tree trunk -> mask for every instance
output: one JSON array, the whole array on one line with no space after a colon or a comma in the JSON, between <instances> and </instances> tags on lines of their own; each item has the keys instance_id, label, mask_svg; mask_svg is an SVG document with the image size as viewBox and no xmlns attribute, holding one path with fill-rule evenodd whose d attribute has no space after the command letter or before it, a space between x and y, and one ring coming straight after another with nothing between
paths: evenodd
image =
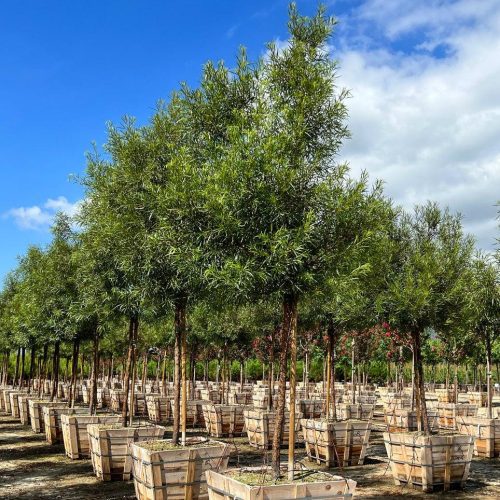
<instances>
[{"instance_id":1,"label":"tree trunk","mask_svg":"<svg viewBox=\"0 0 500 500\"><path fill-rule=\"evenodd\" d=\"M91 377L91 387L89 403L89 411L91 415L95 415L97 408L97 385L99 365L99 337L97 329L94 333L93 346L93 365Z\"/></svg>"},{"instance_id":2,"label":"tree trunk","mask_svg":"<svg viewBox=\"0 0 500 500\"><path fill-rule=\"evenodd\" d=\"M327 330L327 402L327 411L326 415L327 419L331 419L336 420L335 381L335 352L334 348L335 342L335 330L333 324L329 323Z\"/></svg>"},{"instance_id":3,"label":"tree trunk","mask_svg":"<svg viewBox=\"0 0 500 500\"><path fill-rule=\"evenodd\" d=\"M355 381L355 340L353 337L352 342L351 363L351 390L352 398L351 403L355 405L356 399L356 395L355 397L356 392L355 387L356 386Z\"/></svg>"},{"instance_id":4,"label":"tree trunk","mask_svg":"<svg viewBox=\"0 0 500 500\"><path fill-rule=\"evenodd\" d=\"M44 343L43 352L43 358L42 360L40 374L41 372L40 379L38 393L39 398L43 394L46 376L47 365L48 351L48 345Z\"/></svg>"},{"instance_id":5,"label":"tree trunk","mask_svg":"<svg viewBox=\"0 0 500 500\"><path fill-rule=\"evenodd\" d=\"M134 347L135 323L135 317L131 317L129 320L129 328L128 351L127 360L123 379L124 395L124 399L122 409L122 413L123 425L127 426L128 418L127 420L128 410L128 400L130 388L130 372L132 363L132 359Z\"/></svg>"},{"instance_id":6,"label":"tree trunk","mask_svg":"<svg viewBox=\"0 0 500 500\"><path fill-rule=\"evenodd\" d=\"M491 371L492 369L491 339L489 333L486 333L486 368L487 372L486 376L487 386L487 418L492 419L492 400L493 396L492 387L492 375Z\"/></svg>"},{"instance_id":7,"label":"tree trunk","mask_svg":"<svg viewBox=\"0 0 500 500\"><path fill-rule=\"evenodd\" d=\"M268 387L267 389L268 399L267 410L271 410L273 406L273 394L274 384L273 375L273 371L271 367L274 361L274 357L273 348L271 348L270 356L270 360L268 366L268 374L267 372L268 380ZM274 337L272 341L274 344Z\"/></svg>"},{"instance_id":8,"label":"tree trunk","mask_svg":"<svg viewBox=\"0 0 500 500\"><path fill-rule=\"evenodd\" d=\"M181 443L184 447L186 443L187 431L187 372L186 368L187 362L187 342L186 319L186 311L184 307L182 311L181 320L181 328L182 332L181 339L181 376L182 380L181 401Z\"/></svg>"},{"instance_id":9,"label":"tree trunk","mask_svg":"<svg viewBox=\"0 0 500 500\"><path fill-rule=\"evenodd\" d=\"M283 435L286 393L286 377L288 352L291 343L294 344L290 353L291 357L291 362L293 366L291 374L295 378L295 373L294 356L296 356L296 335L297 313L297 298L290 295L286 295L283 300L283 323L280 334L279 376L278 390L278 394L275 417L275 425L272 449L272 465L276 479L280 476L280 449ZM295 433L294 434L295 418L295 401L291 398L295 396L295 387L293 387L293 393L290 394L290 422L289 445L289 459L292 452L292 463L288 466L293 468L293 457ZM290 386L292 392L292 382Z\"/></svg>"},{"instance_id":10,"label":"tree trunk","mask_svg":"<svg viewBox=\"0 0 500 500\"><path fill-rule=\"evenodd\" d=\"M415 407L415 353L413 349L412 350L412 373L411 378L412 382L411 395L411 411L414 411Z\"/></svg>"},{"instance_id":11,"label":"tree trunk","mask_svg":"<svg viewBox=\"0 0 500 500\"><path fill-rule=\"evenodd\" d=\"M70 392L70 397L69 399L70 403L70 407L73 408L77 399L76 395L77 387L77 377L78 373L77 372L79 352L79 347L80 343L78 338L75 338L73 342L72 361L71 381Z\"/></svg>"},{"instance_id":12,"label":"tree trunk","mask_svg":"<svg viewBox=\"0 0 500 500\"><path fill-rule=\"evenodd\" d=\"M243 393L244 383L244 360L242 359L240 359L240 392Z\"/></svg>"},{"instance_id":13,"label":"tree trunk","mask_svg":"<svg viewBox=\"0 0 500 500\"><path fill-rule=\"evenodd\" d=\"M132 352L131 367L132 380L131 381L130 399L129 420L129 424L132 425L135 412L135 388L137 376L137 350L138 328L138 320L136 319L134 327L134 339Z\"/></svg>"},{"instance_id":14,"label":"tree trunk","mask_svg":"<svg viewBox=\"0 0 500 500\"><path fill-rule=\"evenodd\" d=\"M52 401L57 397L57 393L59 377L59 359L60 345L60 341L56 341L54 346L53 363L53 368L52 387L50 401Z\"/></svg>"},{"instance_id":15,"label":"tree trunk","mask_svg":"<svg viewBox=\"0 0 500 500\"><path fill-rule=\"evenodd\" d=\"M21 367L20 372L19 387L22 389L24 385L25 379L25 347L21 347Z\"/></svg>"},{"instance_id":16,"label":"tree trunk","mask_svg":"<svg viewBox=\"0 0 500 500\"><path fill-rule=\"evenodd\" d=\"M418 430L421 431L423 430L426 435L430 434L427 416L427 411L425 397L425 391L423 371L423 366L421 348L421 343L420 332L416 331L412 333L413 346L415 361L416 403L417 417Z\"/></svg>"},{"instance_id":17,"label":"tree trunk","mask_svg":"<svg viewBox=\"0 0 500 500\"><path fill-rule=\"evenodd\" d=\"M16 388L19 381L18 378L19 378L20 358L21 352L21 348L18 348L17 351L16 361L15 370L14 380L13 387Z\"/></svg>"},{"instance_id":18,"label":"tree trunk","mask_svg":"<svg viewBox=\"0 0 500 500\"><path fill-rule=\"evenodd\" d=\"M148 356L147 352L143 355L142 377L141 381L142 385L142 391L146 393L146 386L147 378L148 372L147 374L148 368Z\"/></svg>"},{"instance_id":19,"label":"tree trunk","mask_svg":"<svg viewBox=\"0 0 500 500\"><path fill-rule=\"evenodd\" d=\"M185 428L185 417L182 423L181 422L181 364L183 337L185 332L186 318L186 300L178 300L175 305L174 326L175 337L174 354L174 382L173 427L172 440L174 445L179 444L179 435L181 428ZM185 415L185 407L182 411Z\"/></svg>"},{"instance_id":20,"label":"tree trunk","mask_svg":"<svg viewBox=\"0 0 500 500\"><path fill-rule=\"evenodd\" d=\"M309 399L309 352L306 348L304 363L304 375L305 395L305 399Z\"/></svg>"},{"instance_id":21,"label":"tree trunk","mask_svg":"<svg viewBox=\"0 0 500 500\"><path fill-rule=\"evenodd\" d=\"M28 394L32 393L31 392L31 387L32 387L35 368L36 358L36 349L34 345L32 345L30 351L30 365L28 381Z\"/></svg>"}]
</instances>

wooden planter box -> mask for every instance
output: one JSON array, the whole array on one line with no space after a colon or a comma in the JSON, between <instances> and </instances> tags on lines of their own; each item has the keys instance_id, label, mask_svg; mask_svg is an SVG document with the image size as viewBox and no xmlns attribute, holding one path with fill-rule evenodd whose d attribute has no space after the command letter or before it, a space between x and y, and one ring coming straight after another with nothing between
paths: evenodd
<instances>
[{"instance_id":1,"label":"wooden planter box","mask_svg":"<svg viewBox=\"0 0 500 500\"><path fill-rule=\"evenodd\" d=\"M144 417L147 415L146 400L146 393L142 392L135 392L134 395L134 415ZM129 394L128 406L130 410L131 402L131 394Z\"/></svg>"},{"instance_id":2,"label":"wooden planter box","mask_svg":"<svg viewBox=\"0 0 500 500\"><path fill-rule=\"evenodd\" d=\"M29 399L35 399L34 396L24 394L19 396L18 400L19 410L19 417L22 425L30 425Z\"/></svg>"},{"instance_id":3,"label":"wooden planter box","mask_svg":"<svg viewBox=\"0 0 500 500\"><path fill-rule=\"evenodd\" d=\"M131 479L132 461L129 448L130 443L154 439L159 439L163 438L166 428L158 426L138 427L124 427L120 424L90 424L87 428L89 439L90 451L93 468L95 475L100 479L104 481L120 480L127 481Z\"/></svg>"},{"instance_id":4,"label":"wooden planter box","mask_svg":"<svg viewBox=\"0 0 500 500\"><path fill-rule=\"evenodd\" d=\"M125 399L125 391L120 389L114 389L110 391L111 408L113 412L119 413L122 411L123 403Z\"/></svg>"},{"instance_id":5,"label":"wooden planter box","mask_svg":"<svg viewBox=\"0 0 500 500\"><path fill-rule=\"evenodd\" d=\"M67 405L66 403L56 402L50 402L45 400L33 399L28 400L30 419L31 425L33 432L38 433L45 432L44 417L42 409L44 406L65 408Z\"/></svg>"},{"instance_id":6,"label":"wooden planter box","mask_svg":"<svg viewBox=\"0 0 500 500\"><path fill-rule=\"evenodd\" d=\"M97 407L101 409L105 408L109 408L111 404L110 391L107 387L100 387L102 388L97 388Z\"/></svg>"},{"instance_id":7,"label":"wooden planter box","mask_svg":"<svg viewBox=\"0 0 500 500\"><path fill-rule=\"evenodd\" d=\"M487 405L487 393L485 392L469 392L471 393L467 393L467 399L469 403L475 405L479 407L486 407Z\"/></svg>"},{"instance_id":8,"label":"wooden planter box","mask_svg":"<svg viewBox=\"0 0 500 500\"><path fill-rule=\"evenodd\" d=\"M457 426L459 434L465 434L474 438L474 455L486 458L491 458L500 456L500 419L492 419L477 417L457 417Z\"/></svg>"},{"instance_id":9,"label":"wooden planter box","mask_svg":"<svg viewBox=\"0 0 500 500\"><path fill-rule=\"evenodd\" d=\"M377 396L375 395L360 395L356 394L355 399L355 403L358 404L358 403L363 404L372 404L372 405L376 404L377 400ZM343 396L342 398L342 402L352 404L352 394L348 394Z\"/></svg>"},{"instance_id":10,"label":"wooden planter box","mask_svg":"<svg viewBox=\"0 0 500 500\"><path fill-rule=\"evenodd\" d=\"M318 420L310 420L302 419L301 423L303 431L307 454L310 460L314 461L319 464L324 463L328 467L333 467L337 466L344 467L354 465L362 465L367 451L371 429L371 421L350 420L346 421Z\"/></svg>"},{"instance_id":11,"label":"wooden planter box","mask_svg":"<svg viewBox=\"0 0 500 500\"><path fill-rule=\"evenodd\" d=\"M337 413L337 419L342 420L373 420L374 406L373 404L359 404L339 404L336 409Z\"/></svg>"},{"instance_id":12,"label":"wooden planter box","mask_svg":"<svg viewBox=\"0 0 500 500\"><path fill-rule=\"evenodd\" d=\"M200 393L201 399L205 401L210 401L220 405L221 402L221 394L219 390L213 390L201 389Z\"/></svg>"},{"instance_id":13,"label":"wooden planter box","mask_svg":"<svg viewBox=\"0 0 500 500\"><path fill-rule=\"evenodd\" d=\"M394 480L396 485L405 484L420 488L425 492L430 492L437 488L447 490L454 486L463 487L468 477L473 450L473 438L469 436L458 435L446 436L426 436L419 433L390 433L386 432L383 436Z\"/></svg>"},{"instance_id":14,"label":"wooden planter box","mask_svg":"<svg viewBox=\"0 0 500 500\"><path fill-rule=\"evenodd\" d=\"M16 419L20 419L19 397L23 395L26 395L27 393L23 391L19 392L15 391L17 392L9 392L10 408L10 412L13 418Z\"/></svg>"},{"instance_id":15,"label":"wooden planter box","mask_svg":"<svg viewBox=\"0 0 500 500\"><path fill-rule=\"evenodd\" d=\"M322 399L302 399L297 401L296 406L296 411L300 412L304 418L312 419L313 418L319 418L324 415L326 400ZM290 407L289 402L287 407Z\"/></svg>"},{"instance_id":16,"label":"wooden planter box","mask_svg":"<svg viewBox=\"0 0 500 500\"><path fill-rule=\"evenodd\" d=\"M90 401L90 387L86 386L82 386L82 393L83 403L86 405L88 405Z\"/></svg>"},{"instance_id":17,"label":"wooden planter box","mask_svg":"<svg viewBox=\"0 0 500 500\"><path fill-rule=\"evenodd\" d=\"M416 409L415 411L407 410L396 409L385 413L385 421L387 425L387 432L410 432L418 430L417 417ZM438 430L438 414L436 410L427 409L427 419L430 430Z\"/></svg>"},{"instance_id":18,"label":"wooden planter box","mask_svg":"<svg viewBox=\"0 0 500 500\"><path fill-rule=\"evenodd\" d=\"M1 397L3 404L3 411L8 414L11 414L12 409L11 408L10 392L15 392L15 390L11 389L5 389L1 391Z\"/></svg>"},{"instance_id":19,"label":"wooden planter box","mask_svg":"<svg viewBox=\"0 0 500 500\"><path fill-rule=\"evenodd\" d=\"M206 428L209 435L217 438L241 436L245 434L244 426L245 422L244 415L244 406L238 405L229 405L207 404L203 406L203 411Z\"/></svg>"},{"instance_id":20,"label":"wooden planter box","mask_svg":"<svg viewBox=\"0 0 500 500\"><path fill-rule=\"evenodd\" d=\"M456 403L455 398L455 390L453 389L436 389L435 392L440 403Z\"/></svg>"},{"instance_id":21,"label":"wooden planter box","mask_svg":"<svg viewBox=\"0 0 500 500\"><path fill-rule=\"evenodd\" d=\"M116 424L121 422L122 417L117 415L98 415L94 416L88 415L79 415L61 414L61 426L66 455L71 459L90 458L89 438L87 428L88 424Z\"/></svg>"},{"instance_id":22,"label":"wooden planter box","mask_svg":"<svg viewBox=\"0 0 500 500\"><path fill-rule=\"evenodd\" d=\"M240 393L230 393L229 395L228 402L229 404L250 405L252 404L252 393L248 392L242 392Z\"/></svg>"},{"instance_id":23,"label":"wooden planter box","mask_svg":"<svg viewBox=\"0 0 500 500\"><path fill-rule=\"evenodd\" d=\"M411 409L412 401L408 396L404 395L394 394L388 393L384 398L383 396L382 401L384 409L391 411L395 409Z\"/></svg>"},{"instance_id":24,"label":"wooden planter box","mask_svg":"<svg viewBox=\"0 0 500 500\"><path fill-rule=\"evenodd\" d=\"M268 449L272 447L275 424L275 411L262 410L256 409L245 409L244 414L245 426L250 445L259 449ZM285 417L282 446L288 445L290 425L289 418L289 414L285 412ZM300 429L300 423L301 413L296 414L296 431L295 435L297 443L299 440L298 432Z\"/></svg>"},{"instance_id":25,"label":"wooden planter box","mask_svg":"<svg viewBox=\"0 0 500 500\"><path fill-rule=\"evenodd\" d=\"M227 466L230 452L228 444L216 441L207 441L202 438L191 438L186 446L171 447L170 440L154 441L150 447L148 442L136 443L130 445L133 461L133 473L136 496L140 500L195 499L203 500L208 498L205 472L209 470L224 470ZM163 443L166 449L162 449Z\"/></svg>"},{"instance_id":26,"label":"wooden planter box","mask_svg":"<svg viewBox=\"0 0 500 500\"><path fill-rule=\"evenodd\" d=\"M441 403L437 405L439 429L449 429L453 430L457 428L457 417L471 417L477 415L478 406L467 404Z\"/></svg>"},{"instance_id":27,"label":"wooden planter box","mask_svg":"<svg viewBox=\"0 0 500 500\"><path fill-rule=\"evenodd\" d=\"M318 482L302 482L298 479L291 484L249 485L239 481L237 477L243 473L254 472L260 475L268 472L259 467L231 470L222 473L212 470L206 470L209 500L254 500L258 499L273 500L306 499L328 499L332 498L343 499L353 498L357 482L339 476L335 476L325 473L318 474Z\"/></svg>"},{"instance_id":28,"label":"wooden planter box","mask_svg":"<svg viewBox=\"0 0 500 500\"><path fill-rule=\"evenodd\" d=\"M164 423L166 424L170 422L172 417L172 411L170 399L167 397L156 395L147 395L146 398L146 403L148 415L149 420L155 423Z\"/></svg>"},{"instance_id":29,"label":"wooden planter box","mask_svg":"<svg viewBox=\"0 0 500 500\"><path fill-rule=\"evenodd\" d=\"M205 420L203 410L203 406L210 403L208 401L202 400L187 400L186 417L186 423L187 427L193 428L198 427L205 428ZM171 399L171 403L172 413L174 408L174 403Z\"/></svg>"},{"instance_id":30,"label":"wooden planter box","mask_svg":"<svg viewBox=\"0 0 500 500\"><path fill-rule=\"evenodd\" d=\"M43 417L46 439L49 444L53 445L63 442L63 436L61 422L61 415L89 415L89 411L88 408L78 408L58 407L42 406Z\"/></svg>"},{"instance_id":31,"label":"wooden planter box","mask_svg":"<svg viewBox=\"0 0 500 500\"><path fill-rule=\"evenodd\" d=\"M264 394L253 394L252 399L252 406L256 409L258 409L267 410L268 406L269 398L267 394L268 393ZM273 401L274 403L274 398Z\"/></svg>"}]
</instances>

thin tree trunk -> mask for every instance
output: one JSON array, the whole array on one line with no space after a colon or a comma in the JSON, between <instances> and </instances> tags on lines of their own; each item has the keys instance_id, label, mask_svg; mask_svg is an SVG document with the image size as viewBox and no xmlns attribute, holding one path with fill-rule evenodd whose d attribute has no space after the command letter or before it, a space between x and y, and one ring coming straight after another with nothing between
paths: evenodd
<instances>
[{"instance_id":1,"label":"thin tree trunk","mask_svg":"<svg viewBox=\"0 0 500 500\"><path fill-rule=\"evenodd\" d=\"M309 352L306 348L304 364L305 363L304 371L304 375L305 395L305 399L309 399Z\"/></svg>"},{"instance_id":2,"label":"thin tree trunk","mask_svg":"<svg viewBox=\"0 0 500 500\"><path fill-rule=\"evenodd\" d=\"M31 392L31 387L32 387L35 368L36 358L36 349L34 345L32 345L30 351L30 365L28 381L28 394L32 393Z\"/></svg>"},{"instance_id":3,"label":"thin tree trunk","mask_svg":"<svg viewBox=\"0 0 500 500\"><path fill-rule=\"evenodd\" d=\"M327 375L328 379L327 390L327 419L331 419L336 420L336 403L335 398L336 394L335 387L335 352L334 348L335 342L335 330L333 324L329 323L327 330L327 368L328 372Z\"/></svg>"},{"instance_id":4,"label":"thin tree trunk","mask_svg":"<svg viewBox=\"0 0 500 500\"><path fill-rule=\"evenodd\" d=\"M18 348L17 353L16 360L15 371L13 387L16 388L19 381L18 378L19 378L20 358L21 352L21 348Z\"/></svg>"},{"instance_id":5,"label":"thin tree trunk","mask_svg":"<svg viewBox=\"0 0 500 500\"><path fill-rule=\"evenodd\" d=\"M286 295L283 300L283 323L280 336L279 375L278 394L275 417L275 426L273 438L272 453L272 466L276 477L280 477L280 468L281 464L280 455L280 449L283 435L286 393L286 377L288 353L292 337L296 338L297 308L297 299L292 296ZM290 420L289 449L293 453L295 433L294 435L295 417L295 401L291 401L292 394L291 393ZM295 365L293 369L295 377ZM290 353L293 358L294 353Z\"/></svg>"},{"instance_id":6,"label":"thin tree trunk","mask_svg":"<svg viewBox=\"0 0 500 500\"><path fill-rule=\"evenodd\" d=\"M93 346L93 359L91 379L91 386L89 404L89 411L91 415L95 415L97 407L97 384L99 365L99 337L97 329L94 333Z\"/></svg>"},{"instance_id":7,"label":"thin tree trunk","mask_svg":"<svg viewBox=\"0 0 500 500\"><path fill-rule=\"evenodd\" d=\"M351 363L351 389L352 399L350 403L355 404L356 400L355 379L355 340L353 337L352 342Z\"/></svg>"},{"instance_id":8,"label":"thin tree trunk","mask_svg":"<svg viewBox=\"0 0 500 500\"><path fill-rule=\"evenodd\" d=\"M52 389L51 394L50 401L52 401L57 397L57 393L59 378L59 359L60 345L60 341L56 341L54 346L53 363L53 368Z\"/></svg>"},{"instance_id":9,"label":"thin tree trunk","mask_svg":"<svg viewBox=\"0 0 500 500\"><path fill-rule=\"evenodd\" d=\"M142 374L142 392L146 392L147 373L148 369L148 356L147 352L146 352L143 357L143 364L142 369L143 367Z\"/></svg>"},{"instance_id":10,"label":"thin tree trunk","mask_svg":"<svg viewBox=\"0 0 500 500\"><path fill-rule=\"evenodd\" d=\"M178 300L175 305L174 326L175 337L174 354L174 387L173 422L173 427L172 440L174 445L179 444L179 434L181 431L181 426L185 430L185 419L182 418L181 412L185 415L186 408L181 410L181 364L183 337L185 330L186 302L183 300Z\"/></svg>"},{"instance_id":11,"label":"thin tree trunk","mask_svg":"<svg viewBox=\"0 0 500 500\"><path fill-rule=\"evenodd\" d=\"M244 360L242 359L240 359L240 392L243 393L244 383Z\"/></svg>"},{"instance_id":12,"label":"thin tree trunk","mask_svg":"<svg viewBox=\"0 0 500 500\"><path fill-rule=\"evenodd\" d=\"M184 307L182 312L181 327L182 331L181 340L181 375L182 379L181 402L181 443L184 447L186 445L187 429L187 374L186 368L187 362L187 343L186 320L186 311Z\"/></svg>"},{"instance_id":13,"label":"thin tree trunk","mask_svg":"<svg viewBox=\"0 0 500 500\"><path fill-rule=\"evenodd\" d=\"M491 374L492 367L491 341L489 333L486 333L486 368L487 372L486 376L487 386L487 418L492 419L492 400L493 396L492 385L492 372Z\"/></svg>"},{"instance_id":14,"label":"thin tree trunk","mask_svg":"<svg viewBox=\"0 0 500 500\"><path fill-rule=\"evenodd\" d=\"M129 418L129 423L131 427L133 423L133 419L135 415L135 407L136 403L135 394L135 388L137 376L137 349L138 327L138 319L136 319L134 323L134 339L132 352L131 367L132 378L131 383L130 401Z\"/></svg>"},{"instance_id":15,"label":"thin tree trunk","mask_svg":"<svg viewBox=\"0 0 500 500\"><path fill-rule=\"evenodd\" d=\"M412 373L411 378L412 382L411 395L411 411L413 412L415 408L415 353L413 349L412 350Z\"/></svg>"},{"instance_id":16,"label":"thin tree trunk","mask_svg":"<svg viewBox=\"0 0 500 500\"><path fill-rule=\"evenodd\" d=\"M78 376L77 369L78 365L79 349L80 343L78 338L75 338L73 342L72 361L71 381L70 392L70 397L69 399L70 403L70 407L73 408L75 404L77 397L76 393L77 389L77 374Z\"/></svg>"},{"instance_id":17,"label":"thin tree trunk","mask_svg":"<svg viewBox=\"0 0 500 500\"><path fill-rule=\"evenodd\" d=\"M25 379L25 347L21 347L21 367L20 372L19 387L22 389L24 385Z\"/></svg>"},{"instance_id":18,"label":"thin tree trunk","mask_svg":"<svg viewBox=\"0 0 500 500\"><path fill-rule=\"evenodd\" d=\"M417 422L419 431L424 431L427 436L430 432L427 415L427 411L425 397L425 392L421 346L420 332L412 332L412 337L415 360L416 395Z\"/></svg>"},{"instance_id":19,"label":"thin tree trunk","mask_svg":"<svg viewBox=\"0 0 500 500\"><path fill-rule=\"evenodd\" d=\"M124 395L124 399L122 409L122 413L123 425L127 427L128 417L128 402L130 387L130 372L131 368L134 345L135 319L134 316L129 319L129 328L128 351L127 359L123 381Z\"/></svg>"}]
</instances>

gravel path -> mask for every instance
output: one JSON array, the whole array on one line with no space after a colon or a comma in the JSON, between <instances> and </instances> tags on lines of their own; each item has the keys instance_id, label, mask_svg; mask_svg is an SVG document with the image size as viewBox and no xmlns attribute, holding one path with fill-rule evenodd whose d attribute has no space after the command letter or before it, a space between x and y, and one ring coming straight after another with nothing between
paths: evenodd
<instances>
[{"instance_id":1,"label":"gravel path","mask_svg":"<svg viewBox=\"0 0 500 500\"><path fill-rule=\"evenodd\" d=\"M70 460L64 454L63 445L50 446L45 440L43 434L34 434L29 427L23 426L10 416L0 415L0 498L17 499L66 499L70 500L91 499L114 500L135 498L133 482L110 482L104 483L97 480L93 474L90 460ZM445 494L425 495L417 490L395 486L388 468L386 455L380 431L374 431L371 436L369 453L364 465L345 469L342 473L358 482L356 497L369 499L418 497L423 498L500 498L500 459L484 460L475 459L471 465L471 472L465 491L455 491ZM248 446L243 438L228 441L236 446L229 465L259 465L268 459L269 455ZM297 455L307 467L314 467L305 457L304 449L298 448ZM340 470L332 468L331 472L339 474Z\"/></svg>"}]
</instances>

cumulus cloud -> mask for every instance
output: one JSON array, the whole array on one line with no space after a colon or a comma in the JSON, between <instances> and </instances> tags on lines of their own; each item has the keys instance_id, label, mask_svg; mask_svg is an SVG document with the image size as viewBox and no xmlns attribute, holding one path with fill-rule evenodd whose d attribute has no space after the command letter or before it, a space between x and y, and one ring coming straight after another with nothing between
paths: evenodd
<instances>
[{"instance_id":1,"label":"cumulus cloud","mask_svg":"<svg viewBox=\"0 0 500 500\"><path fill-rule=\"evenodd\" d=\"M346 143L343 156L349 161L354 171L368 170L372 177L385 179L387 193L398 203L408 208L431 199L462 213L466 230L474 234L481 248L491 250L498 234L495 205L500 198L500 93L497 88L500 77L500 0L487 0L483 2L426 0L419 2L407 0L369 0L353 12L343 24L351 26L340 30L335 55L340 61L340 82L351 90L353 98L349 101L351 140ZM448 50L438 56L432 51L435 46L445 46ZM398 43L403 41L406 45L403 50Z\"/></svg>"},{"instance_id":2,"label":"cumulus cloud","mask_svg":"<svg viewBox=\"0 0 500 500\"><path fill-rule=\"evenodd\" d=\"M21 207L13 208L4 213L2 217L12 219L21 229L38 230L43 230L48 228L52 223L55 215L59 212L63 212L70 216L74 216L78 211L81 205L81 200L74 203L69 202L65 196L60 196L54 199L49 199L41 206Z\"/></svg>"}]
</instances>

